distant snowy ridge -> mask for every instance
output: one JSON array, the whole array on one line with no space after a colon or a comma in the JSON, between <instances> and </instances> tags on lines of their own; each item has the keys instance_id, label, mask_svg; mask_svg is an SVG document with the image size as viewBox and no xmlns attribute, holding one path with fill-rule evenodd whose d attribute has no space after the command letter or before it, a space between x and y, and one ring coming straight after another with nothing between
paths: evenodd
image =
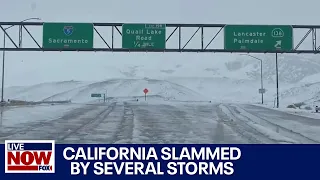
<instances>
[{"instance_id":1,"label":"distant snowy ridge","mask_svg":"<svg viewBox=\"0 0 320 180\"><path fill-rule=\"evenodd\" d=\"M280 93L280 96L281 100L287 104L299 103L303 102L309 105L314 106L315 104L320 105L320 104L316 103L319 102L320 98L320 82L316 82L318 83L308 83L291 88Z\"/></svg>"},{"instance_id":2,"label":"distant snowy ridge","mask_svg":"<svg viewBox=\"0 0 320 180\"><path fill-rule=\"evenodd\" d=\"M164 100L207 100L209 99L196 92L184 86L163 80L147 79L112 79L104 81L91 83L86 82L72 81L45 83L27 87L18 87L6 88L6 91L9 91L7 95L8 99L15 99L33 101L50 101L71 100L74 102L89 102L95 99L89 96L93 93L107 94L107 97L139 97L143 96L143 89L148 87L149 91L148 95L153 96L160 97Z\"/></svg>"}]
</instances>

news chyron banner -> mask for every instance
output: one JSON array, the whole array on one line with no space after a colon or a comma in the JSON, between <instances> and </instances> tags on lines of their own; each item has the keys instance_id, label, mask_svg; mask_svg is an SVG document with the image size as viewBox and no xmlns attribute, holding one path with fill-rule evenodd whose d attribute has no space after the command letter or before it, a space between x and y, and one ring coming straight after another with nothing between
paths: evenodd
<instances>
[{"instance_id":1,"label":"news chyron banner","mask_svg":"<svg viewBox=\"0 0 320 180\"><path fill-rule=\"evenodd\" d=\"M1 144L1 169L0 179L25 179L29 178L34 180L39 179L43 180L56 179L117 179L121 178L128 179L175 179L179 178L208 179L248 179L261 180L266 179L270 180L285 179L319 179L320 175L320 145L219 145L197 144L130 144L115 145L105 144L56 144L51 140L7 140L5 144Z\"/></svg>"}]
</instances>

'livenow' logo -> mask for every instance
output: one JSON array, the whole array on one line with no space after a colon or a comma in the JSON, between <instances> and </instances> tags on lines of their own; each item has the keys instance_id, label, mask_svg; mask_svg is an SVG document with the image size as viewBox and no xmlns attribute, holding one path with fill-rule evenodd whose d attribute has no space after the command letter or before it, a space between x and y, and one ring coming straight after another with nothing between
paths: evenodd
<instances>
[{"instance_id":1,"label":"'livenow' logo","mask_svg":"<svg viewBox=\"0 0 320 180\"><path fill-rule=\"evenodd\" d=\"M5 140L5 173L55 173L55 161L54 140Z\"/></svg>"}]
</instances>

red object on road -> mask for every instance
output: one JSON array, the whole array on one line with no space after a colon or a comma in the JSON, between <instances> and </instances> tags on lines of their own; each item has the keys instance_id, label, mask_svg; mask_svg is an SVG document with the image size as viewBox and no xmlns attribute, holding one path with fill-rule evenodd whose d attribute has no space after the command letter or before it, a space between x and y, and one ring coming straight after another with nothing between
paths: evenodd
<instances>
[{"instance_id":1,"label":"red object on road","mask_svg":"<svg viewBox=\"0 0 320 180\"><path fill-rule=\"evenodd\" d=\"M146 94L149 92L147 88L146 88L142 91Z\"/></svg>"}]
</instances>

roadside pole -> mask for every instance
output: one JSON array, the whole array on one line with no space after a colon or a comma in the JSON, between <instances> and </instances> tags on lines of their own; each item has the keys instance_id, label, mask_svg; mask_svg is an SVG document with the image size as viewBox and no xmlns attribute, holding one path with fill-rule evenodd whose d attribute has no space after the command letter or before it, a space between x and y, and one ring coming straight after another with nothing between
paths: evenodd
<instances>
[{"instance_id":1,"label":"roadside pole","mask_svg":"<svg viewBox=\"0 0 320 180\"><path fill-rule=\"evenodd\" d=\"M276 97L277 95L276 100L277 106L275 107L279 108L279 87L278 72L278 56L276 52L276 95L277 93Z\"/></svg>"}]
</instances>

